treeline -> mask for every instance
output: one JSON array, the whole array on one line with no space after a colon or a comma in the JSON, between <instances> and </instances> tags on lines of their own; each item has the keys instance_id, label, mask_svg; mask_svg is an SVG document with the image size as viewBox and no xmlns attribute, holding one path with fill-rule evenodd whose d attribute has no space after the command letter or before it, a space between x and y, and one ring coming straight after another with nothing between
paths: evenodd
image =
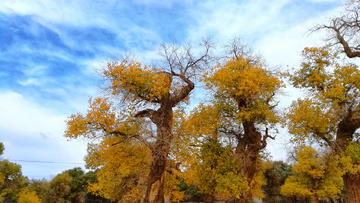
<instances>
[{"instance_id":1,"label":"treeline","mask_svg":"<svg viewBox=\"0 0 360 203\"><path fill-rule=\"evenodd\" d=\"M217 48L211 40L206 39L194 46L173 44L161 46L163 60L152 66L144 65L129 55L109 61L101 71L104 78L103 96L89 99L88 112L74 114L69 117L64 137L75 139L80 137L98 141L89 144L86 158L87 168L100 169L97 174L98 182L89 186L88 190L101 196L120 202L161 203L165 201L178 202L188 197L183 188L185 184L202 195L203 201L211 203L220 198L228 203L251 203L255 197L263 198L265 202L296 202L345 201L349 203L360 203L360 147L358 129L360 125L360 72L357 65L347 59L360 57L359 47L360 31L359 13L360 1L351 0L345 5L343 14L330 20L327 24L317 26L311 31L328 30L328 43L322 47L306 47L302 52L302 61L298 68L282 71L270 67L261 56L244 45L240 39L234 39L221 48ZM275 140L279 126L286 126L292 136L295 162L289 175L287 166L270 162L266 150L269 139ZM306 96L295 101L287 109L279 109L278 104L286 83L302 90ZM185 111L184 105L189 104L193 90L202 87L207 97L190 112ZM271 181L270 175L283 168L277 180Z\"/></svg>"},{"instance_id":2,"label":"treeline","mask_svg":"<svg viewBox=\"0 0 360 203\"><path fill-rule=\"evenodd\" d=\"M286 202L296 202L300 203L307 202L313 197L312 192L317 193L323 200L322 202L341 202L341 196L344 196L343 185L341 177L330 172L333 168L329 167L327 154L321 156L312 149L307 147L303 147L295 153L297 164L293 165L286 164L281 161L276 161L268 164L263 174L263 182L261 188L263 192L263 197L262 201L265 203ZM0 202L37 203L43 202L48 203L93 203L97 202L108 203L113 201L97 195L88 191L88 187L94 184L98 183L97 176L98 171L90 171L86 173L79 167L67 170L56 176L51 180L42 179L42 180L29 179L21 174L21 165L3 159L0 163ZM180 178L176 186L178 193L182 194L182 201L201 202L205 201L206 195L203 190L204 186L193 184L187 184L184 178ZM4 146L0 143L3 152ZM221 195L216 198L221 199Z\"/></svg>"},{"instance_id":3,"label":"treeline","mask_svg":"<svg viewBox=\"0 0 360 203\"><path fill-rule=\"evenodd\" d=\"M75 168L67 170L57 175L52 180L41 179L43 180L36 180L34 179L30 180L25 176L23 176L21 169L21 165L9 161L5 159L0 161L0 202L11 203L9 202L28 203L85 203L83 202L92 203L107 203L111 201L88 192L87 188L89 184L97 183L97 177L96 175L97 171L90 171L86 173L80 168ZM0 155L3 154L4 148L5 150L3 143L0 143Z\"/></svg>"}]
</instances>

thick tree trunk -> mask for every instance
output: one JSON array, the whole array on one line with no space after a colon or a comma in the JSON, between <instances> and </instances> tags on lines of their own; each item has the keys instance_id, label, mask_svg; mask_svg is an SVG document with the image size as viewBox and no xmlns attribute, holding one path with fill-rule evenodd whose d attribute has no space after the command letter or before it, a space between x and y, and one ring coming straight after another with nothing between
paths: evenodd
<instances>
[{"instance_id":1,"label":"thick tree trunk","mask_svg":"<svg viewBox=\"0 0 360 203\"><path fill-rule=\"evenodd\" d=\"M151 118L157 127L157 139L152 149L152 160L150 168L150 173L147 182L147 187L143 203L163 203L164 199L164 189L163 191L165 172L167 159L170 149L170 144L172 140L172 123L173 115L172 108L169 104L168 106L163 106L153 114Z\"/></svg>"},{"instance_id":2,"label":"thick tree trunk","mask_svg":"<svg viewBox=\"0 0 360 203\"><path fill-rule=\"evenodd\" d=\"M163 203L164 199L164 190L163 190L166 165L167 160L170 149L170 145L172 141L173 137L172 133L173 121L173 108L177 104L185 99L190 93L194 88L194 84L189 79L184 76L185 72L179 75L178 76L189 85L183 87L176 96L172 97L171 98L170 93L161 100L160 107L159 109L155 111L150 109L141 111L134 116L137 117L148 117L155 124L157 128L156 141L154 145L151 150L152 152L152 160L150 168L150 173L147 182L147 187L143 201L143 203ZM173 77L168 75L168 76L171 82ZM170 88L171 83L170 81L169 88Z\"/></svg>"},{"instance_id":3,"label":"thick tree trunk","mask_svg":"<svg viewBox=\"0 0 360 203\"><path fill-rule=\"evenodd\" d=\"M360 203L360 173L359 173L352 175L348 174L344 175L343 178L346 194L347 195L346 202L353 203Z\"/></svg>"},{"instance_id":4,"label":"thick tree trunk","mask_svg":"<svg viewBox=\"0 0 360 203\"><path fill-rule=\"evenodd\" d=\"M256 130L254 122L243 122L244 129L244 133L243 137L238 140L238 144L235 152L238 157L240 157L242 164L240 168L239 173L243 175L246 179L248 185L250 186L250 184L253 179L255 174L258 169L257 167L257 163L259 156L261 141L261 137L262 139L261 133ZM251 189L243 194L240 198L231 198L226 202L233 203L252 203L252 194Z\"/></svg>"},{"instance_id":5,"label":"thick tree trunk","mask_svg":"<svg viewBox=\"0 0 360 203\"><path fill-rule=\"evenodd\" d=\"M335 149L334 150L338 152L341 152L346 149L346 148L348 144L352 139L357 127L350 119L345 119L339 123L337 133ZM346 174L342 176L346 193L346 197L345 201L351 203L360 203L360 171L359 173L351 175L352 174Z\"/></svg>"},{"instance_id":6,"label":"thick tree trunk","mask_svg":"<svg viewBox=\"0 0 360 203\"><path fill-rule=\"evenodd\" d=\"M166 161L166 159L163 154L155 154L153 153L152 159L152 163L150 169L150 173L148 179L146 192L145 196L144 203L161 203L163 202L164 194L163 188L164 182L164 176Z\"/></svg>"}]
</instances>

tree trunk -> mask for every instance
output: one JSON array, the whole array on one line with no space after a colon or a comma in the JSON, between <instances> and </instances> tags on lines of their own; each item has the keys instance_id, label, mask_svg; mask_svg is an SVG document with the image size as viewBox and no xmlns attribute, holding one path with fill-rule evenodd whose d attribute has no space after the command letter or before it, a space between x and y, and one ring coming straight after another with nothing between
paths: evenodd
<instances>
[{"instance_id":1,"label":"tree trunk","mask_svg":"<svg viewBox=\"0 0 360 203\"><path fill-rule=\"evenodd\" d=\"M339 123L338 128L336 140L335 151L340 152L344 151L346 148L348 144L353 138L353 136L358 126L353 123L350 119L345 119ZM345 202L354 203L360 203L360 172L356 173L358 174L346 174L342 176L346 193L346 197Z\"/></svg>"},{"instance_id":2,"label":"tree trunk","mask_svg":"<svg viewBox=\"0 0 360 203\"><path fill-rule=\"evenodd\" d=\"M319 203L319 201L318 197L314 196L312 196L309 198L309 202L312 203Z\"/></svg>"},{"instance_id":3,"label":"tree trunk","mask_svg":"<svg viewBox=\"0 0 360 203\"><path fill-rule=\"evenodd\" d=\"M152 162L150 168L150 173L148 178L147 185L146 194L144 199L144 203L163 203L164 195L164 189L163 191L165 173L167 157L169 152L170 145L161 141L158 139L162 144L164 146L155 148L152 153Z\"/></svg>"},{"instance_id":4,"label":"tree trunk","mask_svg":"<svg viewBox=\"0 0 360 203\"><path fill-rule=\"evenodd\" d=\"M205 199L204 203L214 203L215 201L215 196L212 194L207 194L205 195Z\"/></svg>"},{"instance_id":5,"label":"tree trunk","mask_svg":"<svg viewBox=\"0 0 360 203\"><path fill-rule=\"evenodd\" d=\"M248 197L244 195L245 196L243 196L239 198L235 198L233 197L227 200L226 203L251 203L253 202L251 196L249 199Z\"/></svg>"},{"instance_id":6,"label":"tree trunk","mask_svg":"<svg viewBox=\"0 0 360 203\"><path fill-rule=\"evenodd\" d=\"M287 197L286 202L287 203L294 203L293 198L294 197Z\"/></svg>"},{"instance_id":7,"label":"tree trunk","mask_svg":"<svg viewBox=\"0 0 360 203\"><path fill-rule=\"evenodd\" d=\"M147 183L147 187L143 203L164 203L164 192L163 188L164 184L165 172L167 159L170 149L170 144L172 140L172 134L173 114L171 104L169 105L164 105L159 109L152 115L151 120L156 124L157 128L157 139L152 149L152 160L150 168L150 173L148 177Z\"/></svg>"},{"instance_id":8,"label":"tree trunk","mask_svg":"<svg viewBox=\"0 0 360 203\"><path fill-rule=\"evenodd\" d=\"M344 175L343 178L346 194L346 202L353 203L360 203L360 173L358 173L353 175L349 174Z\"/></svg>"},{"instance_id":9,"label":"tree trunk","mask_svg":"<svg viewBox=\"0 0 360 203\"><path fill-rule=\"evenodd\" d=\"M253 179L256 172L258 170L257 165L261 142L261 133L256 130L254 122L243 122L244 129L244 133L243 137L239 139L237 147L235 152L238 157L240 157L242 164L240 168L239 173L245 177L247 183L251 188L250 184ZM237 199L228 199L232 202L237 203L252 203L252 194L251 189L243 193L243 195Z\"/></svg>"}]
</instances>

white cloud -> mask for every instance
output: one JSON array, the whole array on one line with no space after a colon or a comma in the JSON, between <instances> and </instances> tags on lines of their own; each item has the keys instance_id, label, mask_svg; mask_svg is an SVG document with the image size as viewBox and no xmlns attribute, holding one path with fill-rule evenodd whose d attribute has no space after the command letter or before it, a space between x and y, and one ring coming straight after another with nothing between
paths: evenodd
<instances>
[{"instance_id":1,"label":"white cloud","mask_svg":"<svg viewBox=\"0 0 360 203\"><path fill-rule=\"evenodd\" d=\"M34 78L30 78L28 79L23 81L19 81L17 82L24 86L35 85L33 86L38 86L42 84L38 79Z\"/></svg>"},{"instance_id":2,"label":"white cloud","mask_svg":"<svg viewBox=\"0 0 360 203\"><path fill-rule=\"evenodd\" d=\"M226 4L222 2L216 2L212 1L202 4L202 9L196 8L192 9L191 14L193 18L198 22L190 28L188 32L190 33L190 38L200 38L207 34L214 33L217 39L224 40L230 39L236 36L252 36L261 32L265 32L273 28L278 29L281 24L276 25L278 16L283 5L289 1L287 0L277 0L273 1L250 1L246 4L239 4L234 1L229 2L228 0Z\"/></svg>"},{"instance_id":3,"label":"white cloud","mask_svg":"<svg viewBox=\"0 0 360 203\"><path fill-rule=\"evenodd\" d=\"M2 157L15 160L32 160L49 161L72 162L83 162L83 158L86 152L86 144L78 141L67 142L66 138L62 136L66 126L64 122L69 115L61 115L61 109L45 109L39 104L33 103L30 98L26 98L18 93L8 92L0 92L0 127L2 142L4 142L6 150ZM27 165L28 167L23 166L23 173L30 176L36 174L36 170L41 170L44 172L43 177L47 176L51 172L44 169L42 165L37 164ZM56 169L61 171L69 168L69 166L56 166ZM49 167L50 171L53 165L45 165L44 167ZM45 139L43 135L47 135Z\"/></svg>"}]
</instances>

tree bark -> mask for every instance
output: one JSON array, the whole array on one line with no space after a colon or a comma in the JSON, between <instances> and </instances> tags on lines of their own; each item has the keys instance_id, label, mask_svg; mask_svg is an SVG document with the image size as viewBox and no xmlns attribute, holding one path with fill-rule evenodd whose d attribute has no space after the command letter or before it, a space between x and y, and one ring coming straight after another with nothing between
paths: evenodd
<instances>
[{"instance_id":1,"label":"tree bark","mask_svg":"<svg viewBox=\"0 0 360 203\"><path fill-rule=\"evenodd\" d=\"M338 128L336 140L335 151L340 152L341 152L346 149L346 148L348 144L352 139L355 132L358 127L357 123L353 123L350 119L344 119L339 123ZM358 174L346 174L342 176L346 193L346 197L345 200L346 202L355 203L360 203L360 172L356 173Z\"/></svg>"},{"instance_id":2,"label":"tree bark","mask_svg":"<svg viewBox=\"0 0 360 203\"><path fill-rule=\"evenodd\" d=\"M147 183L147 187L143 203L163 203L164 199L164 189L163 191L165 173L166 165L167 160L170 149L170 144L172 140L172 135L173 113L171 103L168 103L168 105L164 105L159 109L150 117L152 121L156 124L157 128L157 139L152 149L152 160L150 168L150 173L148 177Z\"/></svg>"},{"instance_id":3,"label":"tree bark","mask_svg":"<svg viewBox=\"0 0 360 203\"><path fill-rule=\"evenodd\" d=\"M244 176L249 186L257 170L258 170L257 165L258 158L261 147L261 137L262 139L261 133L256 130L254 122L244 122L243 125L244 129L244 133L242 138L238 140L238 144L235 152L238 157L240 157L242 164L240 167L239 173ZM252 194L251 189L243 194L240 198L230 198L226 203L252 203Z\"/></svg>"},{"instance_id":4,"label":"tree bark","mask_svg":"<svg viewBox=\"0 0 360 203\"><path fill-rule=\"evenodd\" d=\"M152 160L150 168L150 173L148 177L146 190L143 202L146 203L164 203L164 180L167 160L170 149L170 145L172 141L173 137L172 131L173 123L173 109L177 104L185 99L190 93L194 88L194 83L182 75L177 75L187 83L187 86L184 86L176 96L172 97L171 98L170 93L161 100L159 109L155 111L150 109L139 112L134 117L148 117L155 124L157 128L156 141L154 145L151 149L152 155Z\"/></svg>"},{"instance_id":5,"label":"tree bark","mask_svg":"<svg viewBox=\"0 0 360 203\"><path fill-rule=\"evenodd\" d=\"M346 202L356 203L360 203L360 173L356 173L358 174L347 174L343 176L343 178L346 194L347 195Z\"/></svg>"},{"instance_id":6,"label":"tree bark","mask_svg":"<svg viewBox=\"0 0 360 203\"><path fill-rule=\"evenodd\" d=\"M319 203L319 201L318 197L314 196L312 196L309 198L309 202L312 203Z\"/></svg>"},{"instance_id":7,"label":"tree bark","mask_svg":"<svg viewBox=\"0 0 360 203\"><path fill-rule=\"evenodd\" d=\"M204 203L214 203L215 201L215 196L212 194L207 194L205 195L205 199Z\"/></svg>"},{"instance_id":8,"label":"tree bark","mask_svg":"<svg viewBox=\"0 0 360 203\"><path fill-rule=\"evenodd\" d=\"M286 202L287 203L294 203L293 198L294 197L287 197Z\"/></svg>"}]
</instances>

